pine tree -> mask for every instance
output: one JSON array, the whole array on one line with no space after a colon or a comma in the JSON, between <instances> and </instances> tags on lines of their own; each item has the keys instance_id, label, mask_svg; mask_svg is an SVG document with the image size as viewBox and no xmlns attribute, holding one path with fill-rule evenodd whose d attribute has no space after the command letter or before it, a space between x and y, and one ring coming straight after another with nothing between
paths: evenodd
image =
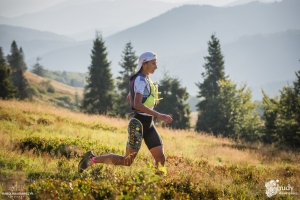
<instances>
[{"instance_id":1,"label":"pine tree","mask_svg":"<svg viewBox=\"0 0 300 200\"><path fill-rule=\"evenodd\" d=\"M25 71L28 69L26 64L25 61L25 55L23 51L22 47L20 47L19 51L22 57L24 68Z\"/></svg>"},{"instance_id":2,"label":"pine tree","mask_svg":"<svg viewBox=\"0 0 300 200\"><path fill-rule=\"evenodd\" d=\"M273 98L270 98L263 90L263 101L262 99L263 106L263 110L264 110L262 118L263 118L264 126L263 134L262 139L263 142L266 143L270 144L271 143L277 143L279 140L279 136L277 132L276 124L276 120L278 113L279 101L279 97L277 96Z\"/></svg>"},{"instance_id":3,"label":"pine tree","mask_svg":"<svg viewBox=\"0 0 300 200\"><path fill-rule=\"evenodd\" d=\"M69 83L68 79L69 81L68 76L66 72L67 71L63 71L62 75L61 75L64 83L67 84Z\"/></svg>"},{"instance_id":4,"label":"pine tree","mask_svg":"<svg viewBox=\"0 0 300 200\"><path fill-rule=\"evenodd\" d=\"M86 83L84 97L82 104L81 109L88 113L99 114L105 114L103 115L111 114L113 110L113 105L115 100L114 81L110 69L110 62L107 61L107 57L106 48L103 40L101 35L98 32L94 41L93 48L91 56L91 64L88 68L89 72L86 79L87 85Z\"/></svg>"},{"instance_id":5,"label":"pine tree","mask_svg":"<svg viewBox=\"0 0 300 200\"><path fill-rule=\"evenodd\" d=\"M280 94L280 98L278 106L278 110L277 117L275 121L276 127L276 131L280 138L281 142L292 147L300 147L300 70L294 74L296 74L297 79L292 86L285 87L281 90Z\"/></svg>"},{"instance_id":6,"label":"pine tree","mask_svg":"<svg viewBox=\"0 0 300 200\"><path fill-rule=\"evenodd\" d=\"M280 97L271 98L264 94L263 102L264 104L264 113L263 118L265 123L264 132L264 142L271 143L283 144L287 146L294 147L300 147L300 69L296 74L297 79L292 86L284 87L280 92Z\"/></svg>"},{"instance_id":7,"label":"pine tree","mask_svg":"<svg viewBox=\"0 0 300 200\"><path fill-rule=\"evenodd\" d=\"M189 129L190 127L190 110L189 105L187 102L188 97L189 99L189 95L187 92L186 88L183 88L178 78L173 78L169 76L167 72L165 72L163 77L160 81L159 86L159 91L162 93L158 96L162 98L163 98L157 106L156 109L159 112L163 113L167 113L171 115L173 119L173 122L169 125L171 128L178 129Z\"/></svg>"},{"instance_id":8,"label":"pine tree","mask_svg":"<svg viewBox=\"0 0 300 200\"><path fill-rule=\"evenodd\" d=\"M80 103L79 95L78 94L77 89L74 97L74 103L76 107L79 107Z\"/></svg>"},{"instance_id":9,"label":"pine tree","mask_svg":"<svg viewBox=\"0 0 300 200\"><path fill-rule=\"evenodd\" d=\"M259 114L257 110L257 105L251 101L252 96L251 91L245 84L239 87L229 79L227 80L221 80L218 82L220 90L220 92L216 99L218 103L218 108L221 114L219 115L218 119L219 130L223 130L221 133L223 137L228 137L236 140L240 140L250 142L254 142L259 140L261 136L261 122Z\"/></svg>"},{"instance_id":10,"label":"pine tree","mask_svg":"<svg viewBox=\"0 0 300 200\"><path fill-rule=\"evenodd\" d=\"M117 79L117 86L119 95L117 99L116 113L121 117L123 118L127 117L129 112L130 112L130 107L126 101L125 101L127 96L129 92L129 81L130 77L134 72L137 66L137 61L138 57L136 56L132 46L131 42L128 42L125 46L124 50L123 51L122 60L118 64L122 67L123 71L119 71L120 75Z\"/></svg>"},{"instance_id":11,"label":"pine tree","mask_svg":"<svg viewBox=\"0 0 300 200\"><path fill-rule=\"evenodd\" d=\"M74 79L71 79L70 86L75 87L75 83Z\"/></svg>"},{"instance_id":12,"label":"pine tree","mask_svg":"<svg viewBox=\"0 0 300 200\"><path fill-rule=\"evenodd\" d=\"M31 72L32 72L37 75L43 77L44 77L45 73L45 70L43 66L39 64L39 60L40 60L42 59L38 57L37 60L36 64L33 66Z\"/></svg>"},{"instance_id":13,"label":"pine tree","mask_svg":"<svg viewBox=\"0 0 300 200\"><path fill-rule=\"evenodd\" d=\"M205 59L207 62L203 67L207 70L202 75L205 82L197 84L200 90L198 96L201 100L198 104L198 120L196 126L197 131L211 132L215 135L221 135L224 137L228 137L236 140L240 139L244 141L254 142L260 139L261 124L260 117L256 108L256 104L251 101L251 90L247 88L246 84L239 87L227 77L225 77L223 56L221 52L219 41L214 35L212 35L208 50L209 54Z\"/></svg>"},{"instance_id":14,"label":"pine tree","mask_svg":"<svg viewBox=\"0 0 300 200\"><path fill-rule=\"evenodd\" d=\"M197 105L198 114L198 118L195 129L197 131L202 131L212 133L215 135L219 134L223 132L221 123L218 119L222 114L219 109L218 102L216 98L220 92L220 88L218 84L220 80L226 80L224 69L224 63L220 45L219 41L214 34L211 37L211 41L208 42L208 50L209 56L204 57L206 62L203 67L205 68L205 72L201 73L204 79L204 83L196 83L200 91L197 97L200 98L200 102Z\"/></svg>"},{"instance_id":15,"label":"pine tree","mask_svg":"<svg viewBox=\"0 0 300 200\"><path fill-rule=\"evenodd\" d=\"M2 48L0 46L0 98L5 99L9 99L14 98L15 95L17 91L15 87L13 85L11 81L11 70L9 66L7 64L3 54Z\"/></svg>"},{"instance_id":16,"label":"pine tree","mask_svg":"<svg viewBox=\"0 0 300 200\"><path fill-rule=\"evenodd\" d=\"M7 59L10 65L12 72L11 78L14 85L17 89L18 90L17 97L18 98L22 100L28 98L30 98L29 87L28 82L24 75L25 72L27 68L25 63L24 60L24 54L22 49L19 50L15 41L13 41L11 47L11 54L7 56Z\"/></svg>"}]
</instances>

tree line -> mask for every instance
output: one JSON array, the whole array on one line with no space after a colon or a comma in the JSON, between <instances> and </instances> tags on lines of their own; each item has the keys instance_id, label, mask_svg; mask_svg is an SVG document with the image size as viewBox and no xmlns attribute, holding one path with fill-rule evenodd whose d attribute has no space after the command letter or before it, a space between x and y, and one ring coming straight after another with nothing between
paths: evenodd
<instances>
[{"instance_id":1,"label":"tree line","mask_svg":"<svg viewBox=\"0 0 300 200\"><path fill-rule=\"evenodd\" d=\"M83 88L85 84L85 75L84 73L60 71L53 71L45 69L44 66L39 63L39 62L41 59L42 58L38 57L35 64L32 67L31 72L39 76L51 79L65 84L74 87L79 87Z\"/></svg>"},{"instance_id":2,"label":"tree line","mask_svg":"<svg viewBox=\"0 0 300 200\"><path fill-rule=\"evenodd\" d=\"M15 41L13 41L11 45L11 47L10 54L5 57L3 53L1 46L0 49L0 81L1 79L0 86L0 98L7 99L16 98L22 100L32 97L30 95L28 82L24 75L24 73L27 69L27 67L24 61L24 54L22 48L18 48L18 47Z\"/></svg>"},{"instance_id":3,"label":"tree line","mask_svg":"<svg viewBox=\"0 0 300 200\"><path fill-rule=\"evenodd\" d=\"M246 84L240 85L231 80L229 76L225 74L225 68L224 57L221 50L220 42L214 33L208 42L208 56L204 57L205 62L203 66L205 70L202 74L203 81L196 84L199 89L197 96L199 100L197 106L198 115L195 127L191 127L190 120L190 110L187 100L189 96L186 88L182 86L179 78L171 77L168 72L164 72L163 77L158 83L160 94L163 99L155 108L157 111L170 114L174 120L169 127L175 129L187 129L194 128L195 131L208 133L218 136L227 137L237 141L252 142L257 142L281 144L294 148L300 146L300 70L295 73L296 79L292 86L285 87L280 91L280 95L272 98L263 92L263 98L261 102L252 102L252 96L251 91ZM130 118L132 113L129 105L125 100L129 92L129 77L135 73L138 58L130 41L125 46L121 56L119 76L114 79L111 72L111 64L107 59L107 52L105 44L101 34L97 33L93 43L93 48L91 52L91 63L88 68L88 73L84 90L84 96L81 102L80 109L84 113L106 115L124 118ZM4 99L15 98L22 100L30 97L27 81L23 74L27 68L24 59L24 54L21 47L19 50L14 40L11 46L11 53L5 58L0 47L0 75L1 79L0 88L0 97ZM38 62L34 69L39 70ZM162 122L161 126L166 126Z\"/></svg>"},{"instance_id":4,"label":"tree line","mask_svg":"<svg viewBox=\"0 0 300 200\"><path fill-rule=\"evenodd\" d=\"M128 42L125 46L121 56L121 60L119 63L121 70L118 77L114 80L110 68L110 63L107 59L107 54L104 40L100 34L96 34L91 55L91 63L88 69L88 73L84 90L84 97L82 102L81 109L84 112L94 114L101 114L114 116L118 116L124 118L129 118L133 112L130 108L129 104L126 102L126 98L129 92L129 78L135 73L138 57L133 49L131 42ZM171 114L175 122L170 125L171 128L186 129L190 128L190 112L187 100L189 96L186 88L182 87L178 78L171 78L166 71L162 80L158 83L160 92L163 99L156 107L158 111Z\"/></svg>"}]
</instances>

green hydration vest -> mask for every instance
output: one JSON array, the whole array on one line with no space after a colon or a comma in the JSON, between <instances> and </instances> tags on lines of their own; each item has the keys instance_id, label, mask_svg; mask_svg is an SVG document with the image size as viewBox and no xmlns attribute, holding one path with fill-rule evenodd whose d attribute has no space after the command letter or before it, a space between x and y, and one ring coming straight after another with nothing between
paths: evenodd
<instances>
[{"instance_id":1,"label":"green hydration vest","mask_svg":"<svg viewBox=\"0 0 300 200\"><path fill-rule=\"evenodd\" d=\"M162 92L158 92L158 85L152 82L150 78L148 77L146 77L147 82L149 83L150 89L150 94L145 100L143 103L146 107L151 108L155 106L159 100L163 99L164 98L159 98L159 94Z\"/></svg>"}]
</instances>

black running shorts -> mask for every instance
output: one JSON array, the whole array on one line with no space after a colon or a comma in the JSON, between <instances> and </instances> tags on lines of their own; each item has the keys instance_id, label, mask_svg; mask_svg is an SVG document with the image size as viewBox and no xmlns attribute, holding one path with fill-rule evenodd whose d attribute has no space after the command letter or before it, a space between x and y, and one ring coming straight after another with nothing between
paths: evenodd
<instances>
[{"instance_id":1,"label":"black running shorts","mask_svg":"<svg viewBox=\"0 0 300 200\"><path fill-rule=\"evenodd\" d=\"M142 135L143 139L149 150L155 147L163 145L162 140L154 125L152 116L146 116L138 114L135 114L134 118L131 120L128 126L128 139L127 146L134 149L139 150L140 148L141 142L140 137L142 133ZM141 122L143 132L139 134L139 131L133 130L138 126L137 122Z\"/></svg>"}]
</instances>

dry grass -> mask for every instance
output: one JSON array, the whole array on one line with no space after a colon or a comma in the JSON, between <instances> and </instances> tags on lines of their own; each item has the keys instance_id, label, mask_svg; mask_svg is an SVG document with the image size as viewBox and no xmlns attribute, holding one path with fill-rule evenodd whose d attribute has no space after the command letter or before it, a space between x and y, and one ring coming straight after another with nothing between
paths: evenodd
<instances>
[{"instance_id":1,"label":"dry grass","mask_svg":"<svg viewBox=\"0 0 300 200\"><path fill-rule=\"evenodd\" d=\"M81 175L77 174L77 165L80 158L74 158L68 159L43 152L38 153L33 150L22 152L15 147L17 141L23 138L39 138L43 140L62 141L70 139L78 141L84 145L83 141L95 141L96 145L91 147L94 152L98 150L97 145L106 145L117 150L124 150L127 139L127 128L128 120L113 118L97 115L88 115L57 107L42 105L38 103L0 100L0 164L6 169L0 171L0 189L15 182L24 183L31 186L38 196L43 194L38 188L50 197L53 192L66 193L62 185L81 181L85 184L107 184L96 189L108 191L108 185L121 189L116 193L120 198L122 190L130 192L131 199L142 199L141 196L145 195L145 199L152 199L158 195L166 199L183 199L194 198L199 199L200 194L213 196L206 199L262 199L266 198L264 183L272 179L279 179L283 183L293 185L295 191L300 192L299 170L300 166L300 156L298 152L281 151L271 146L263 146L259 144L238 144L226 138L217 138L207 134L181 130L172 130L167 128L157 127L163 139L167 160L166 167L169 174L160 182L149 165L154 163L153 159L144 143L134 163L131 167L104 165L95 165ZM144 182L139 182L139 176L143 177ZM138 187L131 187L129 183L134 183ZM55 177L47 182L49 176ZM53 182L57 181L57 185L53 186ZM34 180L37 184L31 184ZM285 196L277 196L278 199ZM96 187L91 185L87 187ZM76 195L80 195L79 191Z\"/></svg>"},{"instance_id":2,"label":"dry grass","mask_svg":"<svg viewBox=\"0 0 300 200\"><path fill-rule=\"evenodd\" d=\"M198 112L194 111L195 112L191 112L190 114L191 120L190 118L191 125L193 128L196 124L198 115Z\"/></svg>"},{"instance_id":3,"label":"dry grass","mask_svg":"<svg viewBox=\"0 0 300 200\"><path fill-rule=\"evenodd\" d=\"M17 113L30 113L30 117L36 121L42 117L54 122L51 126L45 127L42 131L36 127L28 128L32 136L46 137L58 137L62 138L66 137L79 138L85 138L120 148L124 149L127 139L127 126L128 120L108 117L100 115L87 115L82 113L72 112L66 109L49 106L40 105L39 103L12 101L4 101L0 100L0 108L10 110L22 120L27 117ZM207 134L190 131L179 130L157 127L162 137L166 154L171 156L186 157L192 159L203 159L214 165L231 164L251 164L256 165L262 163L273 166L274 162L278 163L288 161L299 164L299 155L292 152L285 152L275 151L270 147L258 145L255 148L255 145L239 149L237 144L229 139L225 138L217 138ZM108 125L117 128L115 132L100 130L92 130L84 126L76 126L77 123L95 124L99 123ZM141 151L146 155L149 153L145 145L142 145ZM15 135L15 137L24 137L29 134Z\"/></svg>"},{"instance_id":4,"label":"dry grass","mask_svg":"<svg viewBox=\"0 0 300 200\"><path fill-rule=\"evenodd\" d=\"M29 85L37 85L42 81L44 81L51 80L51 84L53 85L56 90L57 94L58 93L69 95L73 95L73 97L76 93L77 91L79 98L82 98L83 96L83 88L74 87L58 82L54 80L49 79L42 77L39 76L29 71L26 71L25 74L25 76L29 83Z\"/></svg>"}]
</instances>

